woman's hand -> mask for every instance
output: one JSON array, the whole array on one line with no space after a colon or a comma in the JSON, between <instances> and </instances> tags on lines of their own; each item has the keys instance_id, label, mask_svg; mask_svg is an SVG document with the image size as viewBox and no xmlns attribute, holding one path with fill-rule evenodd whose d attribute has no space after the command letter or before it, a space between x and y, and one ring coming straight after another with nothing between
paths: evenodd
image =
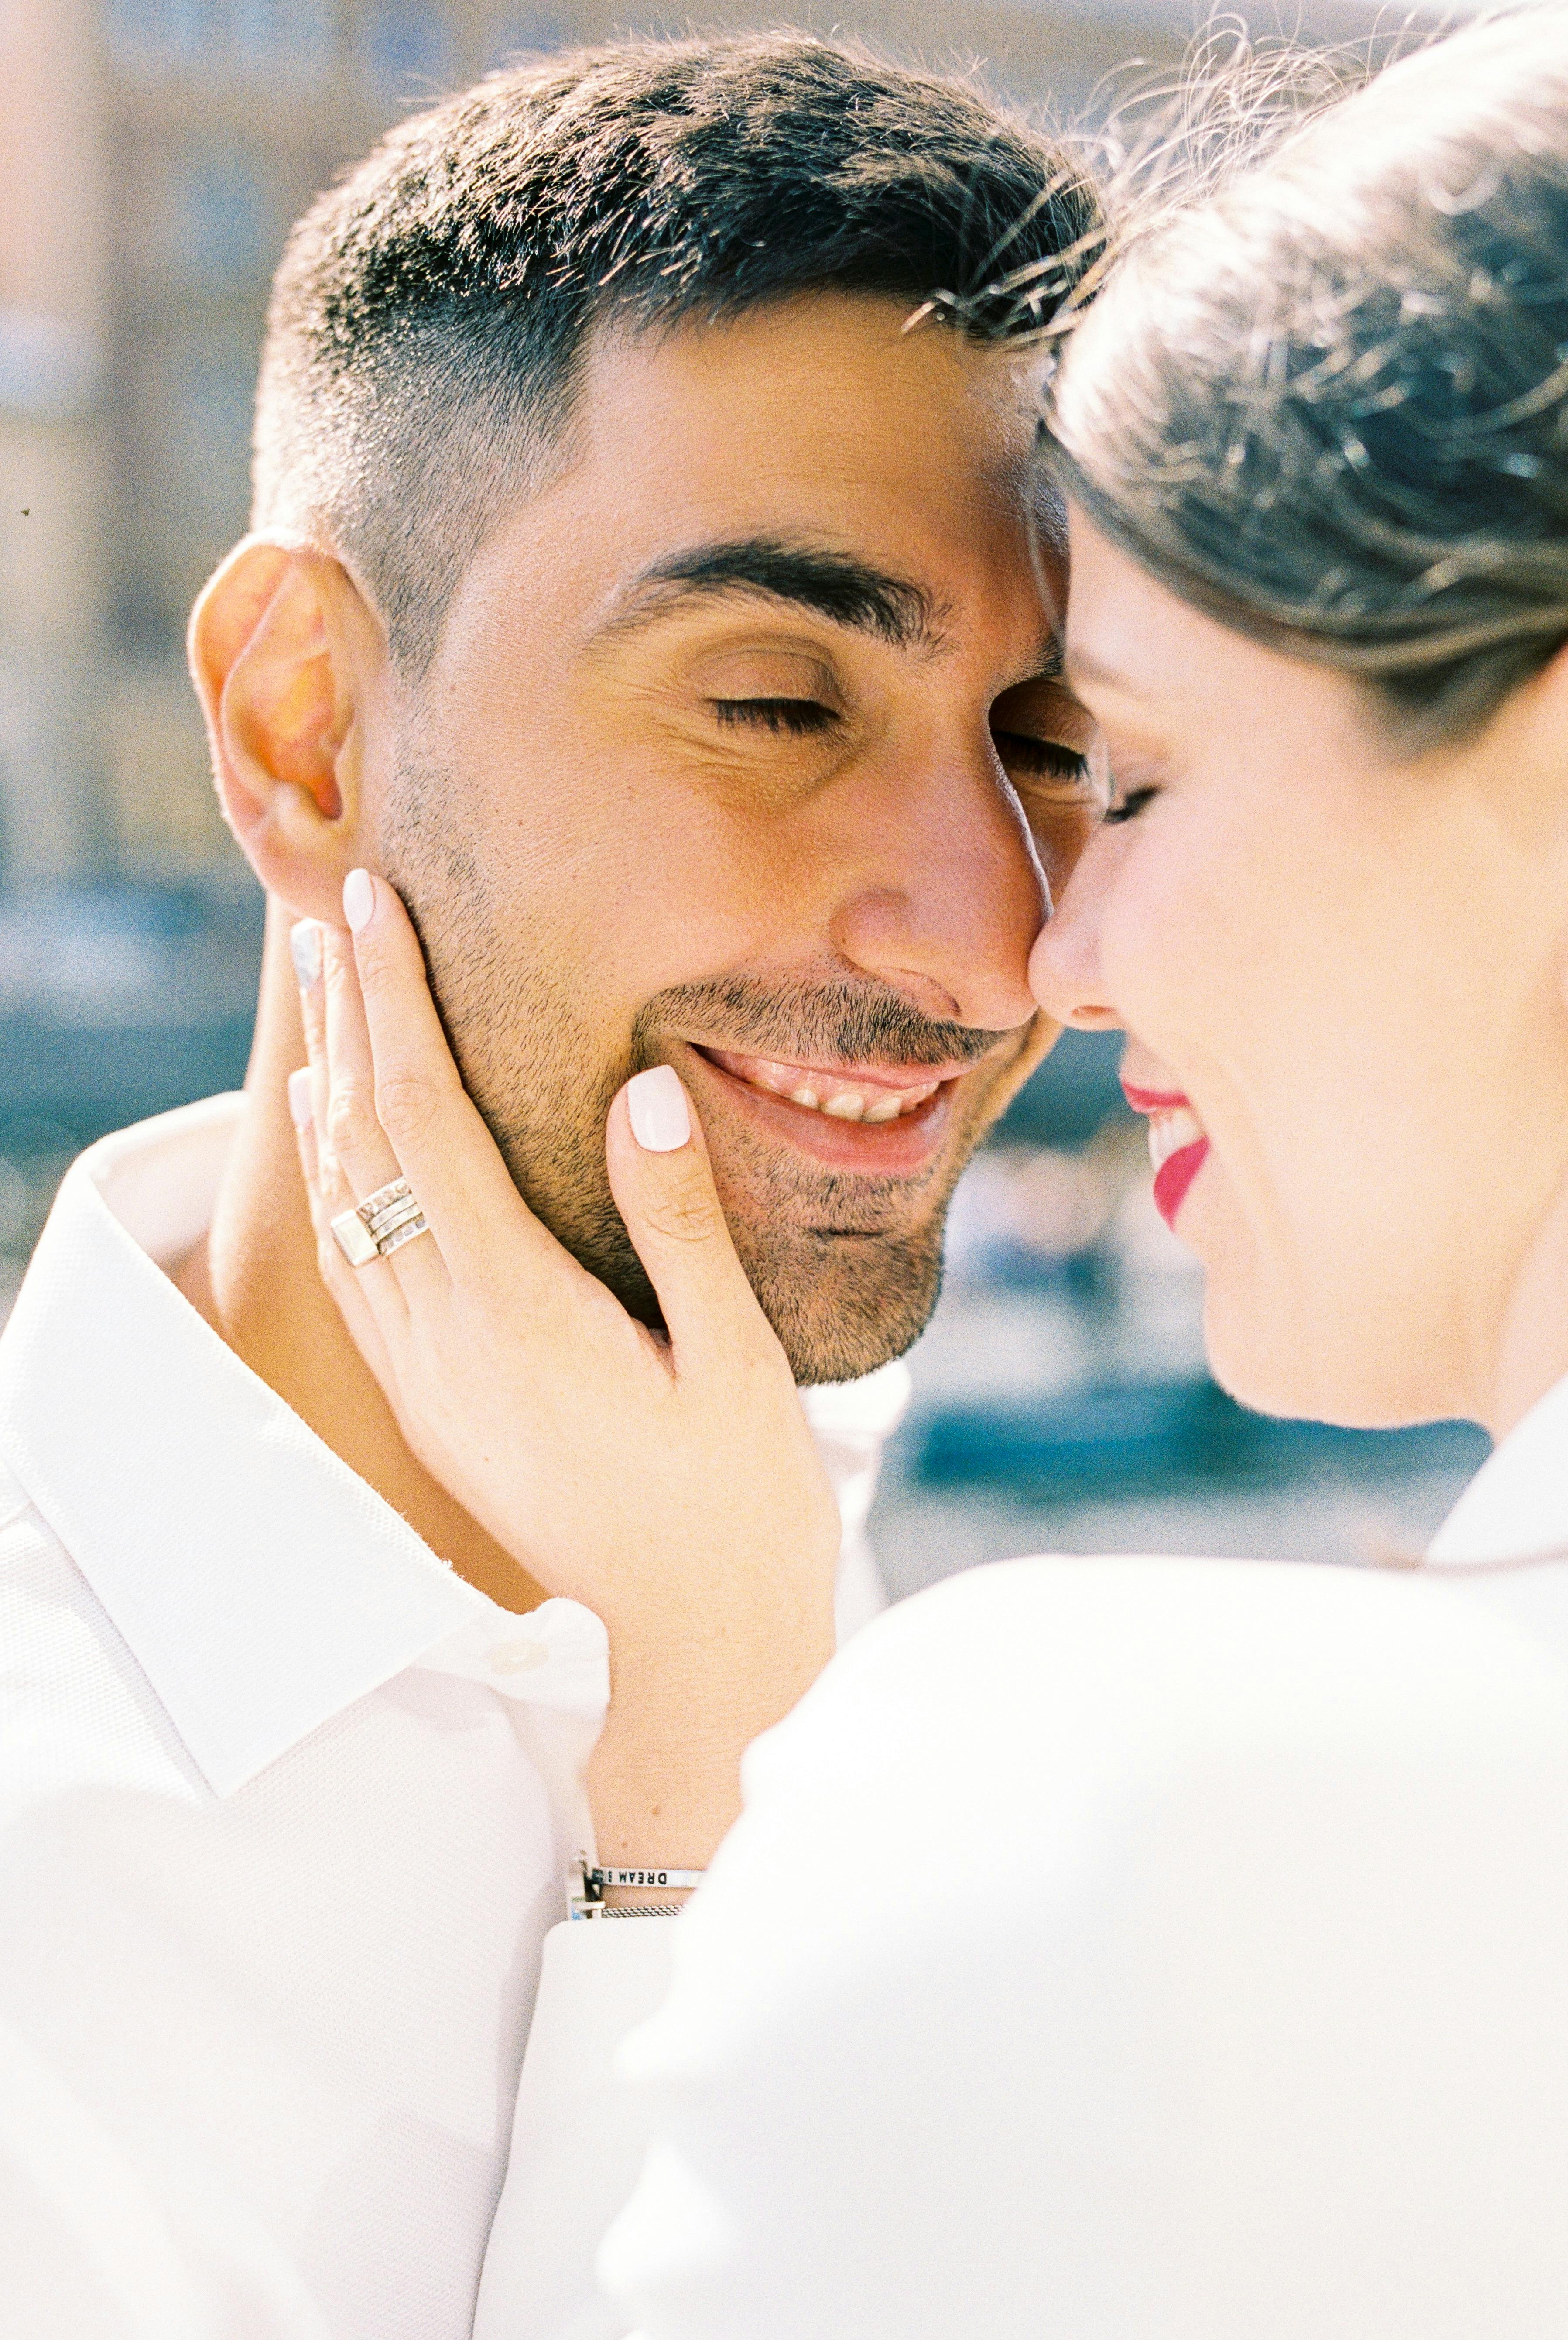
<instances>
[{"instance_id":1,"label":"woman's hand","mask_svg":"<svg viewBox=\"0 0 1568 2340\"><path fill-rule=\"evenodd\" d=\"M794 1705L831 1652L839 1515L784 1355L735 1256L684 1086L667 1066L640 1074L616 1096L606 1134L610 1187L664 1312L667 1344L639 1324L534 1218L462 1085L430 997L419 942L393 889L357 870L344 887L351 931L321 927L321 977L301 987L310 1064L290 1085L322 1276L413 1453L540 1585L595 1610L611 1639L612 1707L588 1775L601 1859L630 1865L702 1866L738 1807L738 1761L745 1744ZM340 1254L330 1224L402 1172L431 1230L357 1270Z\"/></svg>"}]
</instances>

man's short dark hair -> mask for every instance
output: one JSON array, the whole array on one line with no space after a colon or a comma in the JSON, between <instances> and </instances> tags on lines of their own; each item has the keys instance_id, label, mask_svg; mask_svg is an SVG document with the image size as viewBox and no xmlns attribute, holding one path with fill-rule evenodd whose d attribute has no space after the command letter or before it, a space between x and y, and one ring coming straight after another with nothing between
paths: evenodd
<instances>
[{"instance_id":1,"label":"man's short dark hair","mask_svg":"<svg viewBox=\"0 0 1568 2340\"><path fill-rule=\"evenodd\" d=\"M963 331L989 335L1048 309L1060 293L1060 262L1092 233L1093 194L1060 150L962 84L902 71L835 45L793 35L626 44L505 71L396 128L361 164L317 201L292 233L274 285L257 408L256 521L326 534L354 566L380 609L399 665L417 672L435 650L449 596L504 509L547 476L566 430L587 328L606 318L651 331L694 319L719 321L789 296L829 290L939 304Z\"/></svg>"}]
</instances>

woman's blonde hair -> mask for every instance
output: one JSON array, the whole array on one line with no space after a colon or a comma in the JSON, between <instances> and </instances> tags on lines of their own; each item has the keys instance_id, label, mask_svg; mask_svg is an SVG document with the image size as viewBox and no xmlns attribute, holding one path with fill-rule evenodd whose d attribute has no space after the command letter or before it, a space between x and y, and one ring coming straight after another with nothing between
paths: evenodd
<instances>
[{"instance_id":1,"label":"woman's blonde hair","mask_svg":"<svg viewBox=\"0 0 1568 2340\"><path fill-rule=\"evenodd\" d=\"M1229 627L1362 676L1418 735L1449 738L1474 728L1568 640L1568 4L1533 0L1437 41L1296 126L1267 156L1132 238L1072 335L1050 397L1047 424L1059 485L1144 569Z\"/></svg>"}]
</instances>

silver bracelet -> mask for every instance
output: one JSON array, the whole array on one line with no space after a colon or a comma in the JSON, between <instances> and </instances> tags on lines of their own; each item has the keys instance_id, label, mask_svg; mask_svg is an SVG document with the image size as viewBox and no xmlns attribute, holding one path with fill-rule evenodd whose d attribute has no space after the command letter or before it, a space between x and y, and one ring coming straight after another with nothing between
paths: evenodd
<instances>
[{"instance_id":1,"label":"silver bracelet","mask_svg":"<svg viewBox=\"0 0 1568 2340\"><path fill-rule=\"evenodd\" d=\"M688 1892L701 1884L705 1872L670 1869L597 1868L580 1856L572 1871L577 1890L568 1894L568 1918L574 1920L606 1919L674 1916L685 1906L683 1902L646 1903L630 1907L610 1907L604 1899L606 1889L624 1889Z\"/></svg>"},{"instance_id":2,"label":"silver bracelet","mask_svg":"<svg viewBox=\"0 0 1568 2340\"><path fill-rule=\"evenodd\" d=\"M695 1889L703 1881L705 1872L667 1869L653 1869L625 1868L584 1868L585 1888L596 1894L608 1889Z\"/></svg>"},{"instance_id":3,"label":"silver bracelet","mask_svg":"<svg viewBox=\"0 0 1568 2340\"><path fill-rule=\"evenodd\" d=\"M610 1906L601 1902L584 1902L574 1900L568 1904L569 1919L601 1921L671 1917L680 1914L683 1903L656 1904L652 1903L626 1906Z\"/></svg>"}]
</instances>

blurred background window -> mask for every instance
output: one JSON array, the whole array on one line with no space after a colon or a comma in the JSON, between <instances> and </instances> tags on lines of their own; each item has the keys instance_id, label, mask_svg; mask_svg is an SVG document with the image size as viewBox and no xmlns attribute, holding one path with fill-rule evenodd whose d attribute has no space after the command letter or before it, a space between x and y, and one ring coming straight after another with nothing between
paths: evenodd
<instances>
[{"instance_id":1,"label":"blurred background window","mask_svg":"<svg viewBox=\"0 0 1568 2340\"><path fill-rule=\"evenodd\" d=\"M676 20L595 0L7 0L0 18L0 1314L71 1154L100 1132L241 1080L251 1033L262 902L218 814L182 646L191 600L247 522L250 405L269 282L289 226L316 192L401 114L514 56ZM1384 1437L1268 1423L1229 1403L1203 1368L1200 1279L1152 1210L1142 1134L1119 1099L1116 1040L1070 1036L1022 1094L956 1195L945 1296L912 1358L917 1401L886 1473L878 1545L898 1591L958 1565L1025 1549L1226 1551L1351 1556L1425 1538L1482 1450L1476 1434L1452 1426ZM717 0L700 21L839 29L922 64L976 61L989 86L1059 117L1098 107L1129 60L1171 66L1206 8L1177 0ZM1258 32L1364 39L1381 15L1376 0L1241 0Z\"/></svg>"},{"instance_id":2,"label":"blurred background window","mask_svg":"<svg viewBox=\"0 0 1568 2340\"><path fill-rule=\"evenodd\" d=\"M115 56L135 65L152 62L193 61L218 55L225 45L228 25L227 0L110 0L105 15L109 44Z\"/></svg>"},{"instance_id":3,"label":"blurred background window","mask_svg":"<svg viewBox=\"0 0 1568 2340\"><path fill-rule=\"evenodd\" d=\"M339 32L337 0L232 0L231 26L234 58L238 66L282 71L292 81L317 81L325 77L337 53Z\"/></svg>"},{"instance_id":4,"label":"blurred background window","mask_svg":"<svg viewBox=\"0 0 1568 2340\"><path fill-rule=\"evenodd\" d=\"M539 54L565 45L573 36L568 18L548 4L533 6L519 5L503 8L498 15L491 42L492 62Z\"/></svg>"},{"instance_id":5,"label":"blurred background window","mask_svg":"<svg viewBox=\"0 0 1568 2340\"><path fill-rule=\"evenodd\" d=\"M219 147L172 153L164 163L163 243L170 267L194 283L219 288L254 274L274 255L273 223L265 177L255 158L242 151ZM253 392L253 355L251 352L245 393L247 404ZM232 466L234 448L227 442L224 452Z\"/></svg>"},{"instance_id":6,"label":"blurred background window","mask_svg":"<svg viewBox=\"0 0 1568 2340\"><path fill-rule=\"evenodd\" d=\"M390 90L436 95L450 82L456 42L455 28L442 9L423 0L360 0L354 55L376 84Z\"/></svg>"}]
</instances>

